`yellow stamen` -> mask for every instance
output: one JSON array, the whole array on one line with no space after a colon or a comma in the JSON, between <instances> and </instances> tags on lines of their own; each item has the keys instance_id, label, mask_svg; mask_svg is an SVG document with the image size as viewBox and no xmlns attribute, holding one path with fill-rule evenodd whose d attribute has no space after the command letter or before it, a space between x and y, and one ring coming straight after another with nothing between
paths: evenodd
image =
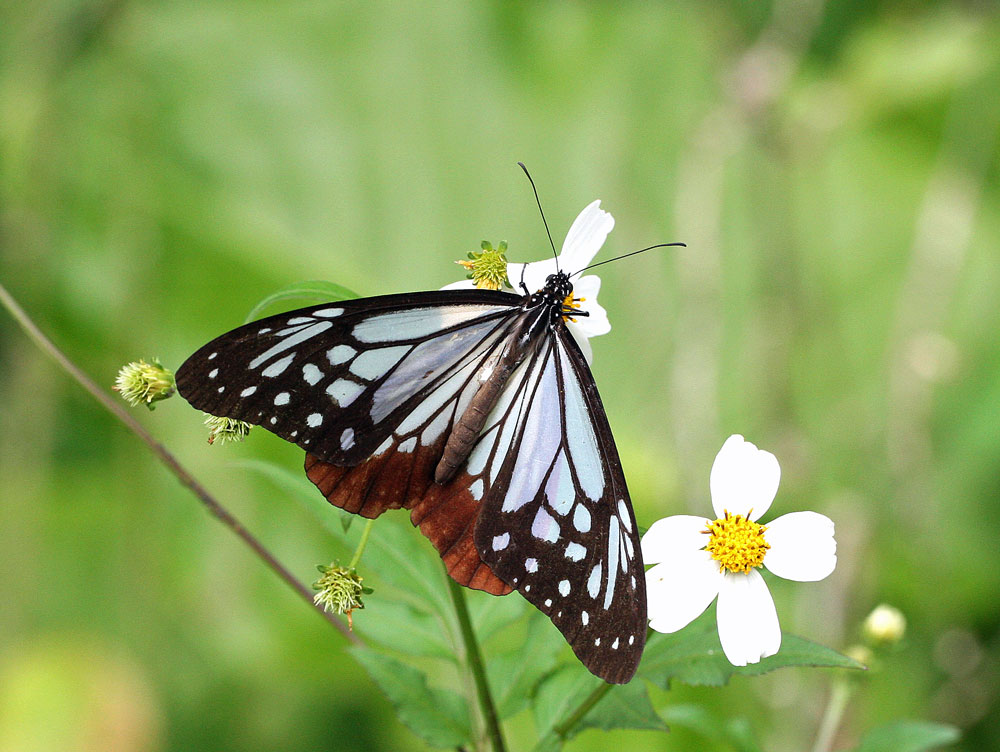
<instances>
[{"instance_id":1,"label":"yellow stamen","mask_svg":"<svg viewBox=\"0 0 1000 752\"><path fill-rule=\"evenodd\" d=\"M770 546L766 541L763 534L767 528L740 515L732 515L726 510L723 518L706 523L707 530L701 531L711 536L705 548L720 565L720 572L727 570L733 573L749 573L750 569L762 566L765 555Z\"/></svg>"},{"instance_id":2,"label":"yellow stamen","mask_svg":"<svg viewBox=\"0 0 1000 752\"><path fill-rule=\"evenodd\" d=\"M586 298L580 297L574 297L571 292L564 300L562 308L563 319L575 322L576 319L573 316L573 312L577 311L581 308L581 304L586 301Z\"/></svg>"}]
</instances>

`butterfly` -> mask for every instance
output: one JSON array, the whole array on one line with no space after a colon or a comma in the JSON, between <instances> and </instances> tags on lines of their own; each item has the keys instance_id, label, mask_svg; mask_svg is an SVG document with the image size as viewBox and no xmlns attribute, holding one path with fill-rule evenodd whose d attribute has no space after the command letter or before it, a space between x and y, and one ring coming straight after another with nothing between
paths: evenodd
<instances>
[{"instance_id":1,"label":"butterfly","mask_svg":"<svg viewBox=\"0 0 1000 752\"><path fill-rule=\"evenodd\" d=\"M528 288L522 267L520 294L495 290L455 289L378 296L317 305L261 319L224 334L197 350L176 373L177 390L197 409L261 426L306 450L305 473L332 505L368 518L402 507L439 552L450 576L462 585L503 596L515 589L553 621L587 669L609 683L628 683L638 666L646 638L645 579L637 528L620 460L587 359L567 324L586 314L573 294L572 273L556 269L534 290Z\"/></svg>"}]
</instances>

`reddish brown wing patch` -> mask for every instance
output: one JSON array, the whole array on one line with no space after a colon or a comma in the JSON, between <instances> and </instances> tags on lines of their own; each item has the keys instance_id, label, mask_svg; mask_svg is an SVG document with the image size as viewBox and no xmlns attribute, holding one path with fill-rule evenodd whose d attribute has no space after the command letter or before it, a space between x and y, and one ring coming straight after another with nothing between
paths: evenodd
<instances>
[{"instance_id":1,"label":"reddish brown wing patch","mask_svg":"<svg viewBox=\"0 0 1000 752\"><path fill-rule=\"evenodd\" d=\"M432 479L440 448L418 446L414 452L397 452L393 446L383 454L374 456L354 467L339 467L323 461L311 453L305 456L305 473L332 505L368 518L376 518L388 509L411 509L411 520L433 544L440 554L450 576L461 585L498 595L504 595L512 591L481 559L476 549L473 534L481 505L468 490L472 479L463 472L444 485L435 484Z\"/></svg>"}]
</instances>

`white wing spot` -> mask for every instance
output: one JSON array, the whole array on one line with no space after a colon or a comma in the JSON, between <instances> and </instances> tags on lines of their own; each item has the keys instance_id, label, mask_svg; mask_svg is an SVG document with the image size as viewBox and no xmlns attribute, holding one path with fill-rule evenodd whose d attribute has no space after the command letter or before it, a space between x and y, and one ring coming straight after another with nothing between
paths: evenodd
<instances>
[{"instance_id":1,"label":"white wing spot","mask_svg":"<svg viewBox=\"0 0 1000 752\"><path fill-rule=\"evenodd\" d=\"M609 520L608 547L608 579L607 588L605 593L604 608L608 609L613 599L619 561L620 535L619 524L617 516L611 516Z\"/></svg>"},{"instance_id":2,"label":"white wing spot","mask_svg":"<svg viewBox=\"0 0 1000 752\"><path fill-rule=\"evenodd\" d=\"M262 375L266 377L273 378L284 372L294 359L295 353L293 353L284 357L270 365L262 371Z\"/></svg>"},{"instance_id":3,"label":"white wing spot","mask_svg":"<svg viewBox=\"0 0 1000 752\"><path fill-rule=\"evenodd\" d=\"M298 431L296 430L295 430L290 433L290 437L294 438L298 435Z\"/></svg>"},{"instance_id":4,"label":"white wing spot","mask_svg":"<svg viewBox=\"0 0 1000 752\"><path fill-rule=\"evenodd\" d=\"M322 371L314 364L307 364L303 366L303 379L312 386L316 385L321 379L323 375Z\"/></svg>"},{"instance_id":5,"label":"white wing spot","mask_svg":"<svg viewBox=\"0 0 1000 752\"><path fill-rule=\"evenodd\" d=\"M412 452L415 448L417 443L417 437L412 437L399 444L398 451L404 453L408 453Z\"/></svg>"},{"instance_id":6,"label":"white wing spot","mask_svg":"<svg viewBox=\"0 0 1000 752\"><path fill-rule=\"evenodd\" d=\"M241 397L247 397L252 395L256 392L257 388L256 386L251 386L244 389L240 394Z\"/></svg>"},{"instance_id":7,"label":"white wing spot","mask_svg":"<svg viewBox=\"0 0 1000 752\"><path fill-rule=\"evenodd\" d=\"M601 640L600 638L596 638L594 643L596 647L597 646L600 646Z\"/></svg>"},{"instance_id":8,"label":"white wing spot","mask_svg":"<svg viewBox=\"0 0 1000 752\"><path fill-rule=\"evenodd\" d=\"M602 564L600 563L594 566L588 579L587 588L588 592L592 598L596 599L599 593L601 581Z\"/></svg>"},{"instance_id":9,"label":"white wing spot","mask_svg":"<svg viewBox=\"0 0 1000 752\"><path fill-rule=\"evenodd\" d=\"M276 344L260 355L255 358L249 363L248 368L252 369L256 368L277 354L293 347L302 342L324 332L332 326L332 322L319 322L311 326L306 327L299 331L284 337Z\"/></svg>"},{"instance_id":10,"label":"white wing spot","mask_svg":"<svg viewBox=\"0 0 1000 752\"><path fill-rule=\"evenodd\" d=\"M258 335L263 335L268 333L272 331L273 330L269 327L264 327L258 331Z\"/></svg>"},{"instance_id":11,"label":"white wing spot","mask_svg":"<svg viewBox=\"0 0 1000 752\"><path fill-rule=\"evenodd\" d=\"M207 359L210 360L212 360L216 358L218 354L218 352L214 352L210 354Z\"/></svg>"},{"instance_id":12,"label":"white wing spot","mask_svg":"<svg viewBox=\"0 0 1000 752\"><path fill-rule=\"evenodd\" d=\"M581 620L583 625L586 626L589 622L589 615L587 611L582 611L581 614Z\"/></svg>"},{"instance_id":13,"label":"white wing spot","mask_svg":"<svg viewBox=\"0 0 1000 752\"><path fill-rule=\"evenodd\" d=\"M550 599L546 599L544 603L546 608L551 607L552 603L552 600Z\"/></svg>"},{"instance_id":14,"label":"white wing spot","mask_svg":"<svg viewBox=\"0 0 1000 752\"><path fill-rule=\"evenodd\" d=\"M214 379L218 374L219 370L218 368L214 368L208 375L210 379L211 378Z\"/></svg>"},{"instance_id":15,"label":"white wing spot","mask_svg":"<svg viewBox=\"0 0 1000 752\"><path fill-rule=\"evenodd\" d=\"M307 417L306 422L309 427L313 428L317 427L322 424L323 420L322 414L318 413L312 413Z\"/></svg>"},{"instance_id":16,"label":"white wing spot","mask_svg":"<svg viewBox=\"0 0 1000 752\"><path fill-rule=\"evenodd\" d=\"M353 428L347 428L342 433L340 441L341 449L346 451L355 445L354 437L354 432Z\"/></svg>"},{"instance_id":17,"label":"white wing spot","mask_svg":"<svg viewBox=\"0 0 1000 752\"><path fill-rule=\"evenodd\" d=\"M481 500L484 490L484 483L482 477L470 486L469 491L473 496L476 501Z\"/></svg>"},{"instance_id":18,"label":"white wing spot","mask_svg":"<svg viewBox=\"0 0 1000 752\"><path fill-rule=\"evenodd\" d=\"M564 597L568 596L571 590L569 581L564 579L558 583L558 589L560 594Z\"/></svg>"},{"instance_id":19,"label":"white wing spot","mask_svg":"<svg viewBox=\"0 0 1000 752\"><path fill-rule=\"evenodd\" d=\"M373 456L379 456L385 452L393 443L393 438L394 437L390 436L376 449Z\"/></svg>"},{"instance_id":20,"label":"white wing spot","mask_svg":"<svg viewBox=\"0 0 1000 752\"><path fill-rule=\"evenodd\" d=\"M525 592L529 592L531 588L531 585L529 584L527 585L525 585L524 590Z\"/></svg>"},{"instance_id":21,"label":"white wing spot","mask_svg":"<svg viewBox=\"0 0 1000 752\"><path fill-rule=\"evenodd\" d=\"M340 315L344 312L344 308L329 308L325 309L319 310L313 312L313 316L317 316L327 318L332 318Z\"/></svg>"},{"instance_id":22,"label":"white wing spot","mask_svg":"<svg viewBox=\"0 0 1000 752\"><path fill-rule=\"evenodd\" d=\"M510 537L509 533L505 533L498 536L494 536L492 542L492 547L493 551L499 551L503 550L508 546Z\"/></svg>"},{"instance_id":23,"label":"white wing spot","mask_svg":"<svg viewBox=\"0 0 1000 752\"><path fill-rule=\"evenodd\" d=\"M526 571L530 573L534 573L538 571L538 564L537 559L533 558L529 558L525 560L525 567Z\"/></svg>"},{"instance_id":24,"label":"white wing spot","mask_svg":"<svg viewBox=\"0 0 1000 752\"><path fill-rule=\"evenodd\" d=\"M619 639L616 637L612 645L612 649L617 650L619 646Z\"/></svg>"},{"instance_id":25,"label":"white wing spot","mask_svg":"<svg viewBox=\"0 0 1000 752\"><path fill-rule=\"evenodd\" d=\"M274 397L274 403L276 406L280 406L288 404L290 399L290 394L287 392L282 392Z\"/></svg>"},{"instance_id":26,"label":"white wing spot","mask_svg":"<svg viewBox=\"0 0 1000 752\"><path fill-rule=\"evenodd\" d=\"M270 422L273 426L274 425L277 423L277 417L272 417L270 418Z\"/></svg>"},{"instance_id":27,"label":"white wing spot","mask_svg":"<svg viewBox=\"0 0 1000 752\"><path fill-rule=\"evenodd\" d=\"M621 521L622 526L630 533L632 532L632 524L628 509L624 500L618 500L618 515Z\"/></svg>"},{"instance_id":28,"label":"white wing spot","mask_svg":"<svg viewBox=\"0 0 1000 752\"><path fill-rule=\"evenodd\" d=\"M225 390L225 386L222 386L217 389L218 393L223 393Z\"/></svg>"},{"instance_id":29,"label":"white wing spot","mask_svg":"<svg viewBox=\"0 0 1000 752\"><path fill-rule=\"evenodd\" d=\"M628 643L631 647L632 644L634 644L635 637L634 635L630 635Z\"/></svg>"},{"instance_id":30,"label":"white wing spot","mask_svg":"<svg viewBox=\"0 0 1000 752\"><path fill-rule=\"evenodd\" d=\"M410 345L382 348L365 351L358 355L349 367L352 373L365 380L373 380L382 376L398 363L405 353L409 351Z\"/></svg>"},{"instance_id":31,"label":"white wing spot","mask_svg":"<svg viewBox=\"0 0 1000 752\"><path fill-rule=\"evenodd\" d=\"M574 542L568 544L565 553L565 557L575 562L581 560L586 556L587 550L584 546Z\"/></svg>"},{"instance_id":32,"label":"white wing spot","mask_svg":"<svg viewBox=\"0 0 1000 752\"><path fill-rule=\"evenodd\" d=\"M589 510L581 503L575 507L573 518L573 523L576 530L582 533L586 533L590 531L591 527L591 516Z\"/></svg>"},{"instance_id":33,"label":"white wing spot","mask_svg":"<svg viewBox=\"0 0 1000 752\"><path fill-rule=\"evenodd\" d=\"M538 539L553 543L558 540L560 533L560 527L554 518L543 508L539 507L531 527L532 535Z\"/></svg>"},{"instance_id":34,"label":"white wing spot","mask_svg":"<svg viewBox=\"0 0 1000 752\"><path fill-rule=\"evenodd\" d=\"M633 575L631 578L631 586L633 590L635 590L637 585L636 580L636 579Z\"/></svg>"},{"instance_id":35,"label":"white wing spot","mask_svg":"<svg viewBox=\"0 0 1000 752\"><path fill-rule=\"evenodd\" d=\"M339 365L350 359L356 353L355 349L347 345L339 345L327 351L327 357L331 365Z\"/></svg>"},{"instance_id":36,"label":"white wing spot","mask_svg":"<svg viewBox=\"0 0 1000 752\"><path fill-rule=\"evenodd\" d=\"M364 390L364 386L355 382L345 379L338 379L328 386L326 390L327 394L341 407L346 407L352 403Z\"/></svg>"}]
</instances>

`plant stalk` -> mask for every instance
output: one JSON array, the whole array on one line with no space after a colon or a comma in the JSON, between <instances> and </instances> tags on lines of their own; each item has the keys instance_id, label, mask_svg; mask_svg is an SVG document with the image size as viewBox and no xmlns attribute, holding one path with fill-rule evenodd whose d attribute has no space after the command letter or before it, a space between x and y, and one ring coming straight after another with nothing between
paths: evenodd
<instances>
[{"instance_id":1,"label":"plant stalk","mask_svg":"<svg viewBox=\"0 0 1000 752\"><path fill-rule=\"evenodd\" d=\"M352 643L360 644L360 639L355 635L335 616L314 603L312 591L297 580L287 568L251 533L184 468L176 458L130 414L77 366L46 336L5 288L0 283L0 302L34 343L61 367L99 403L145 443L161 463L186 487L195 495L208 511L233 532L274 572Z\"/></svg>"},{"instance_id":2,"label":"plant stalk","mask_svg":"<svg viewBox=\"0 0 1000 752\"><path fill-rule=\"evenodd\" d=\"M494 752L505 752L506 748L495 707L490 691L483 660L473 628L462 586L446 575L466 651L469 667L475 683L480 708L485 720L487 733L490 739Z\"/></svg>"}]
</instances>

